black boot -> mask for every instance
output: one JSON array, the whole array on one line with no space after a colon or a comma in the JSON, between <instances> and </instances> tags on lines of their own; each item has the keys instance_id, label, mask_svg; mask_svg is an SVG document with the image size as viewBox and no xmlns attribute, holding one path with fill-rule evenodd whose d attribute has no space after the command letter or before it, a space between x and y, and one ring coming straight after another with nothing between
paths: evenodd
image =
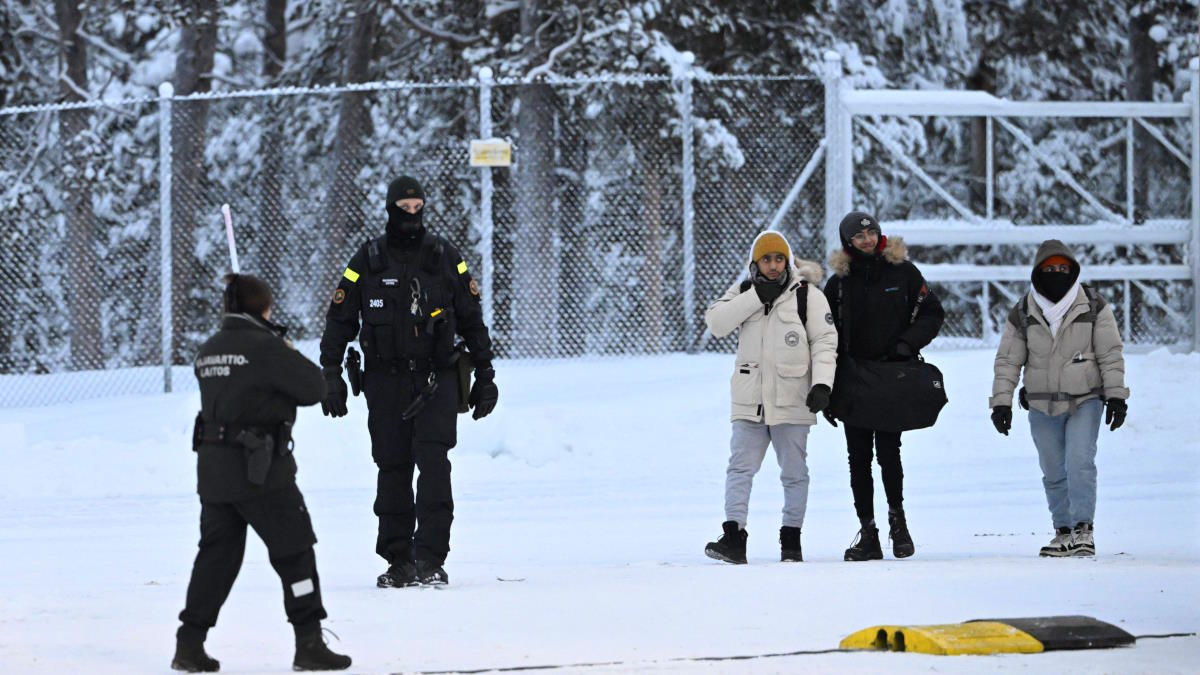
<instances>
[{"instance_id":1,"label":"black boot","mask_svg":"<svg viewBox=\"0 0 1200 675\"><path fill-rule=\"evenodd\" d=\"M415 563L415 572L417 581L422 585L433 586L437 586L448 585L448 576L441 564L426 560L417 560Z\"/></svg>"},{"instance_id":2,"label":"black boot","mask_svg":"<svg viewBox=\"0 0 1200 675\"><path fill-rule=\"evenodd\" d=\"M845 551L844 560L851 561L879 560L883 558L879 537L879 532L873 521L863 524L852 546Z\"/></svg>"},{"instance_id":3,"label":"black boot","mask_svg":"<svg viewBox=\"0 0 1200 675\"><path fill-rule=\"evenodd\" d=\"M187 672L219 672L219 661L209 656L204 649L204 635L195 635L183 626L177 633L177 641L176 650L171 665L171 669Z\"/></svg>"},{"instance_id":4,"label":"black boot","mask_svg":"<svg viewBox=\"0 0 1200 675\"><path fill-rule=\"evenodd\" d=\"M416 565L411 561L404 560L393 564L382 574L377 579L377 586L381 588L400 588L420 585L420 583L417 577Z\"/></svg>"},{"instance_id":5,"label":"black boot","mask_svg":"<svg viewBox=\"0 0 1200 675\"><path fill-rule=\"evenodd\" d=\"M915 553L915 547L907 527L905 515L902 509L898 511L889 511L889 524L890 528L889 537L892 543L894 557L898 559L910 557Z\"/></svg>"},{"instance_id":6,"label":"black boot","mask_svg":"<svg viewBox=\"0 0 1200 675\"><path fill-rule=\"evenodd\" d=\"M794 527L784 526L780 528L781 562L800 562L803 560L800 539L801 529Z\"/></svg>"},{"instance_id":7,"label":"black boot","mask_svg":"<svg viewBox=\"0 0 1200 675\"><path fill-rule=\"evenodd\" d=\"M727 521L722 524L723 534L716 542L710 542L706 545L705 554L711 558L735 564L746 564L746 545L748 534L746 530L739 528L737 521Z\"/></svg>"},{"instance_id":8,"label":"black boot","mask_svg":"<svg viewBox=\"0 0 1200 675\"><path fill-rule=\"evenodd\" d=\"M343 670L350 667L352 661L350 657L332 652L325 643L321 631L297 636L293 670L305 671Z\"/></svg>"}]
</instances>

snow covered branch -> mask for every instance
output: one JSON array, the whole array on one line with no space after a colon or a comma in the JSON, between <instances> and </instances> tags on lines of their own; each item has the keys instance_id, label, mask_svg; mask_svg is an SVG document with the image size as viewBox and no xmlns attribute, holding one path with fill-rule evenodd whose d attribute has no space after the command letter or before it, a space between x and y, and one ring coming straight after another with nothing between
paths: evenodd
<instances>
[{"instance_id":1,"label":"snow covered branch","mask_svg":"<svg viewBox=\"0 0 1200 675\"><path fill-rule=\"evenodd\" d=\"M524 79L525 82L530 82L540 75L544 75L550 72L557 57L581 41L582 33L582 17L579 11L575 9L576 21L576 29L574 34L570 39L551 50L545 63L531 69L526 75Z\"/></svg>"},{"instance_id":2,"label":"snow covered branch","mask_svg":"<svg viewBox=\"0 0 1200 675\"><path fill-rule=\"evenodd\" d=\"M393 3L396 11L401 18L417 31L437 39L449 42L460 47L469 46L485 39L484 35L467 36L439 29L421 22L401 3Z\"/></svg>"},{"instance_id":3,"label":"snow covered branch","mask_svg":"<svg viewBox=\"0 0 1200 675\"><path fill-rule=\"evenodd\" d=\"M76 35L80 37L90 45L131 69L134 65L133 60L126 54L113 47L100 38L87 32L82 27L76 28Z\"/></svg>"}]
</instances>

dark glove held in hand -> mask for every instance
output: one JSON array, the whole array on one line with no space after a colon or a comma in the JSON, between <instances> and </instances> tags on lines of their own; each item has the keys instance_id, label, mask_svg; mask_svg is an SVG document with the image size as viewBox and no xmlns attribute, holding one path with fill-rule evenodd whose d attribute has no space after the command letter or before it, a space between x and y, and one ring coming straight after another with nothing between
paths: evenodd
<instances>
[{"instance_id":1,"label":"dark glove held in hand","mask_svg":"<svg viewBox=\"0 0 1200 675\"><path fill-rule=\"evenodd\" d=\"M490 367L476 370L475 381L468 398L468 402L473 411L472 417L476 420L483 418L492 412L498 400L498 389L494 382L494 370Z\"/></svg>"},{"instance_id":2,"label":"dark glove held in hand","mask_svg":"<svg viewBox=\"0 0 1200 675\"><path fill-rule=\"evenodd\" d=\"M326 389L325 396L321 403L323 414L335 418L344 416L348 413L347 404L348 393L346 385L339 372L331 371L324 371Z\"/></svg>"},{"instance_id":3,"label":"dark glove held in hand","mask_svg":"<svg viewBox=\"0 0 1200 675\"><path fill-rule=\"evenodd\" d=\"M766 280L761 281L756 281L752 284L761 302L765 304L774 302L783 292L784 286L777 282Z\"/></svg>"},{"instance_id":4,"label":"dark glove held in hand","mask_svg":"<svg viewBox=\"0 0 1200 675\"><path fill-rule=\"evenodd\" d=\"M1011 406L995 406L990 417L997 431L1002 434L1007 436L1011 427L1012 415L1012 410Z\"/></svg>"},{"instance_id":5,"label":"dark glove held in hand","mask_svg":"<svg viewBox=\"0 0 1200 675\"><path fill-rule=\"evenodd\" d=\"M829 408L822 411L824 418L828 421L831 426L836 427L838 426L836 419Z\"/></svg>"},{"instance_id":6,"label":"dark glove held in hand","mask_svg":"<svg viewBox=\"0 0 1200 675\"><path fill-rule=\"evenodd\" d=\"M1114 398L1106 400L1106 410L1105 423L1110 425L1110 430L1114 431L1118 428L1122 426L1126 418L1127 410L1127 402L1123 399Z\"/></svg>"},{"instance_id":7,"label":"dark glove held in hand","mask_svg":"<svg viewBox=\"0 0 1200 675\"><path fill-rule=\"evenodd\" d=\"M1027 396L1025 387L1020 387L1018 394L1019 404L1021 408L1027 411L1029 410L1029 404Z\"/></svg>"},{"instance_id":8,"label":"dark glove held in hand","mask_svg":"<svg viewBox=\"0 0 1200 675\"><path fill-rule=\"evenodd\" d=\"M821 384L816 384L811 389L806 399L806 405L811 413L816 413L826 410L829 404L831 391L827 385Z\"/></svg>"}]
</instances>

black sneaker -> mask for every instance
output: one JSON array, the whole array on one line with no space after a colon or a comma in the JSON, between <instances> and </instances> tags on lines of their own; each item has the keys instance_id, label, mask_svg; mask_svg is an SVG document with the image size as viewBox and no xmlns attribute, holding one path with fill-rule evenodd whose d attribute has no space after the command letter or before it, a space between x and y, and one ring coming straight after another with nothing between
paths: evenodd
<instances>
[{"instance_id":1,"label":"black sneaker","mask_svg":"<svg viewBox=\"0 0 1200 675\"><path fill-rule=\"evenodd\" d=\"M310 671L343 670L349 668L352 662L351 657L332 652L326 644L322 632L318 632L302 636L297 636L295 657L293 663L293 671Z\"/></svg>"},{"instance_id":2,"label":"black sneaker","mask_svg":"<svg viewBox=\"0 0 1200 675\"><path fill-rule=\"evenodd\" d=\"M420 585L415 564L411 561L406 560L393 564L382 574L377 579L377 586L381 588L400 588Z\"/></svg>"},{"instance_id":3,"label":"black sneaker","mask_svg":"<svg viewBox=\"0 0 1200 675\"><path fill-rule=\"evenodd\" d=\"M746 564L746 545L748 534L746 530L739 528L737 521L727 521L722 524L723 534L716 542L709 542L705 548L705 554L711 558L734 564Z\"/></svg>"},{"instance_id":4,"label":"black sneaker","mask_svg":"<svg viewBox=\"0 0 1200 675\"><path fill-rule=\"evenodd\" d=\"M448 585L448 575L440 564L425 560L417 560L415 563L415 572L417 581L420 585L433 586L441 586Z\"/></svg>"},{"instance_id":5,"label":"black sneaker","mask_svg":"<svg viewBox=\"0 0 1200 675\"><path fill-rule=\"evenodd\" d=\"M800 538L801 530L795 527L784 526L780 528L781 562L803 562Z\"/></svg>"},{"instance_id":6,"label":"black sneaker","mask_svg":"<svg viewBox=\"0 0 1200 675\"><path fill-rule=\"evenodd\" d=\"M883 556L879 539L879 530L872 524L862 525L851 547L846 550L844 556L845 561L881 560Z\"/></svg>"},{"instance_id":7,"label":"black sneaker","mask_svg":"<svg viewBox=\"0 0 1200 675\"><path fill-rule=\"evenodd\" d=\"M1039 557L1067 557L1071 555L1070 548L1072 528L1068 527L1060 527L1056 529L1056 534L1050 543L1040 549Z\"/></svg>"},{"instance_id":8,"label":"black sneaker","mask_svg":"<svg viewBox=\"0 0 1200 675\"><path fill-rule=\"evenodd\" d=\"M906 524L906 519L903 511L889 513L889 538L892 543L894 557L900 559L912 556L916 550Z\"/></svg>"},{"instance_id":9,"label":"black sneaker","mask_svg":"<svg viewBox=\"0 0 1200 675\"><path fill-rule=\"evenodd\" d=\"M211 657L205 652L202 640L177 637L176 651L171 664L171 669L190 673L203 672L218 672L220 666L219 661Z\"/></svg>"}]
</instances>

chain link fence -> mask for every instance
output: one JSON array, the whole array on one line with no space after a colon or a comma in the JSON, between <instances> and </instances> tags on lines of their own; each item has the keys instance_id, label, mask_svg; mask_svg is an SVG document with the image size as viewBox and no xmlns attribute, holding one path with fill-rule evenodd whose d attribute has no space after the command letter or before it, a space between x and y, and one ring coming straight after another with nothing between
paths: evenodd
<instances>
[{"instance_id":1,"label":"chain link fence","mask_svg":"<svg viewBox=\"0 0 1200 675\"><path fill-rule=\"evenodd\" d=\"M231 204L242 270L264 277L277 292L277 316L304 352L314 357L327 302L346 262L363 241L384 231L386 183L401 172L419 176L427 190L426 226L459 245L473 271L492 269L491 327L498 354L507 358L645 354L697 349L728 350L731 339L704 342L703 309L745 269L752 236L774 221L804 255L819 259L823 200L819 170L801 187L796 183L823 138L822 85L808 78L722 78L685 82L651 77L535 83L499 81L492 84L490 118L493 135L512 139L515 162L511 168L481 169L468 165L468 142L480 135L480 83L389 84L333 89L247 92L0 111L0 223L5 239L0 277L11 290L0 321L0 407L35 405L86 398L194 388L191 355L219 321L220 278L230 267L219 206ZM481 171L493 172L493 223L481 221ZM490 265L480 258L485 236L491 244ZM779 208L793 188L802 188L787 210Z\"/></svg>"}]
</instances>

